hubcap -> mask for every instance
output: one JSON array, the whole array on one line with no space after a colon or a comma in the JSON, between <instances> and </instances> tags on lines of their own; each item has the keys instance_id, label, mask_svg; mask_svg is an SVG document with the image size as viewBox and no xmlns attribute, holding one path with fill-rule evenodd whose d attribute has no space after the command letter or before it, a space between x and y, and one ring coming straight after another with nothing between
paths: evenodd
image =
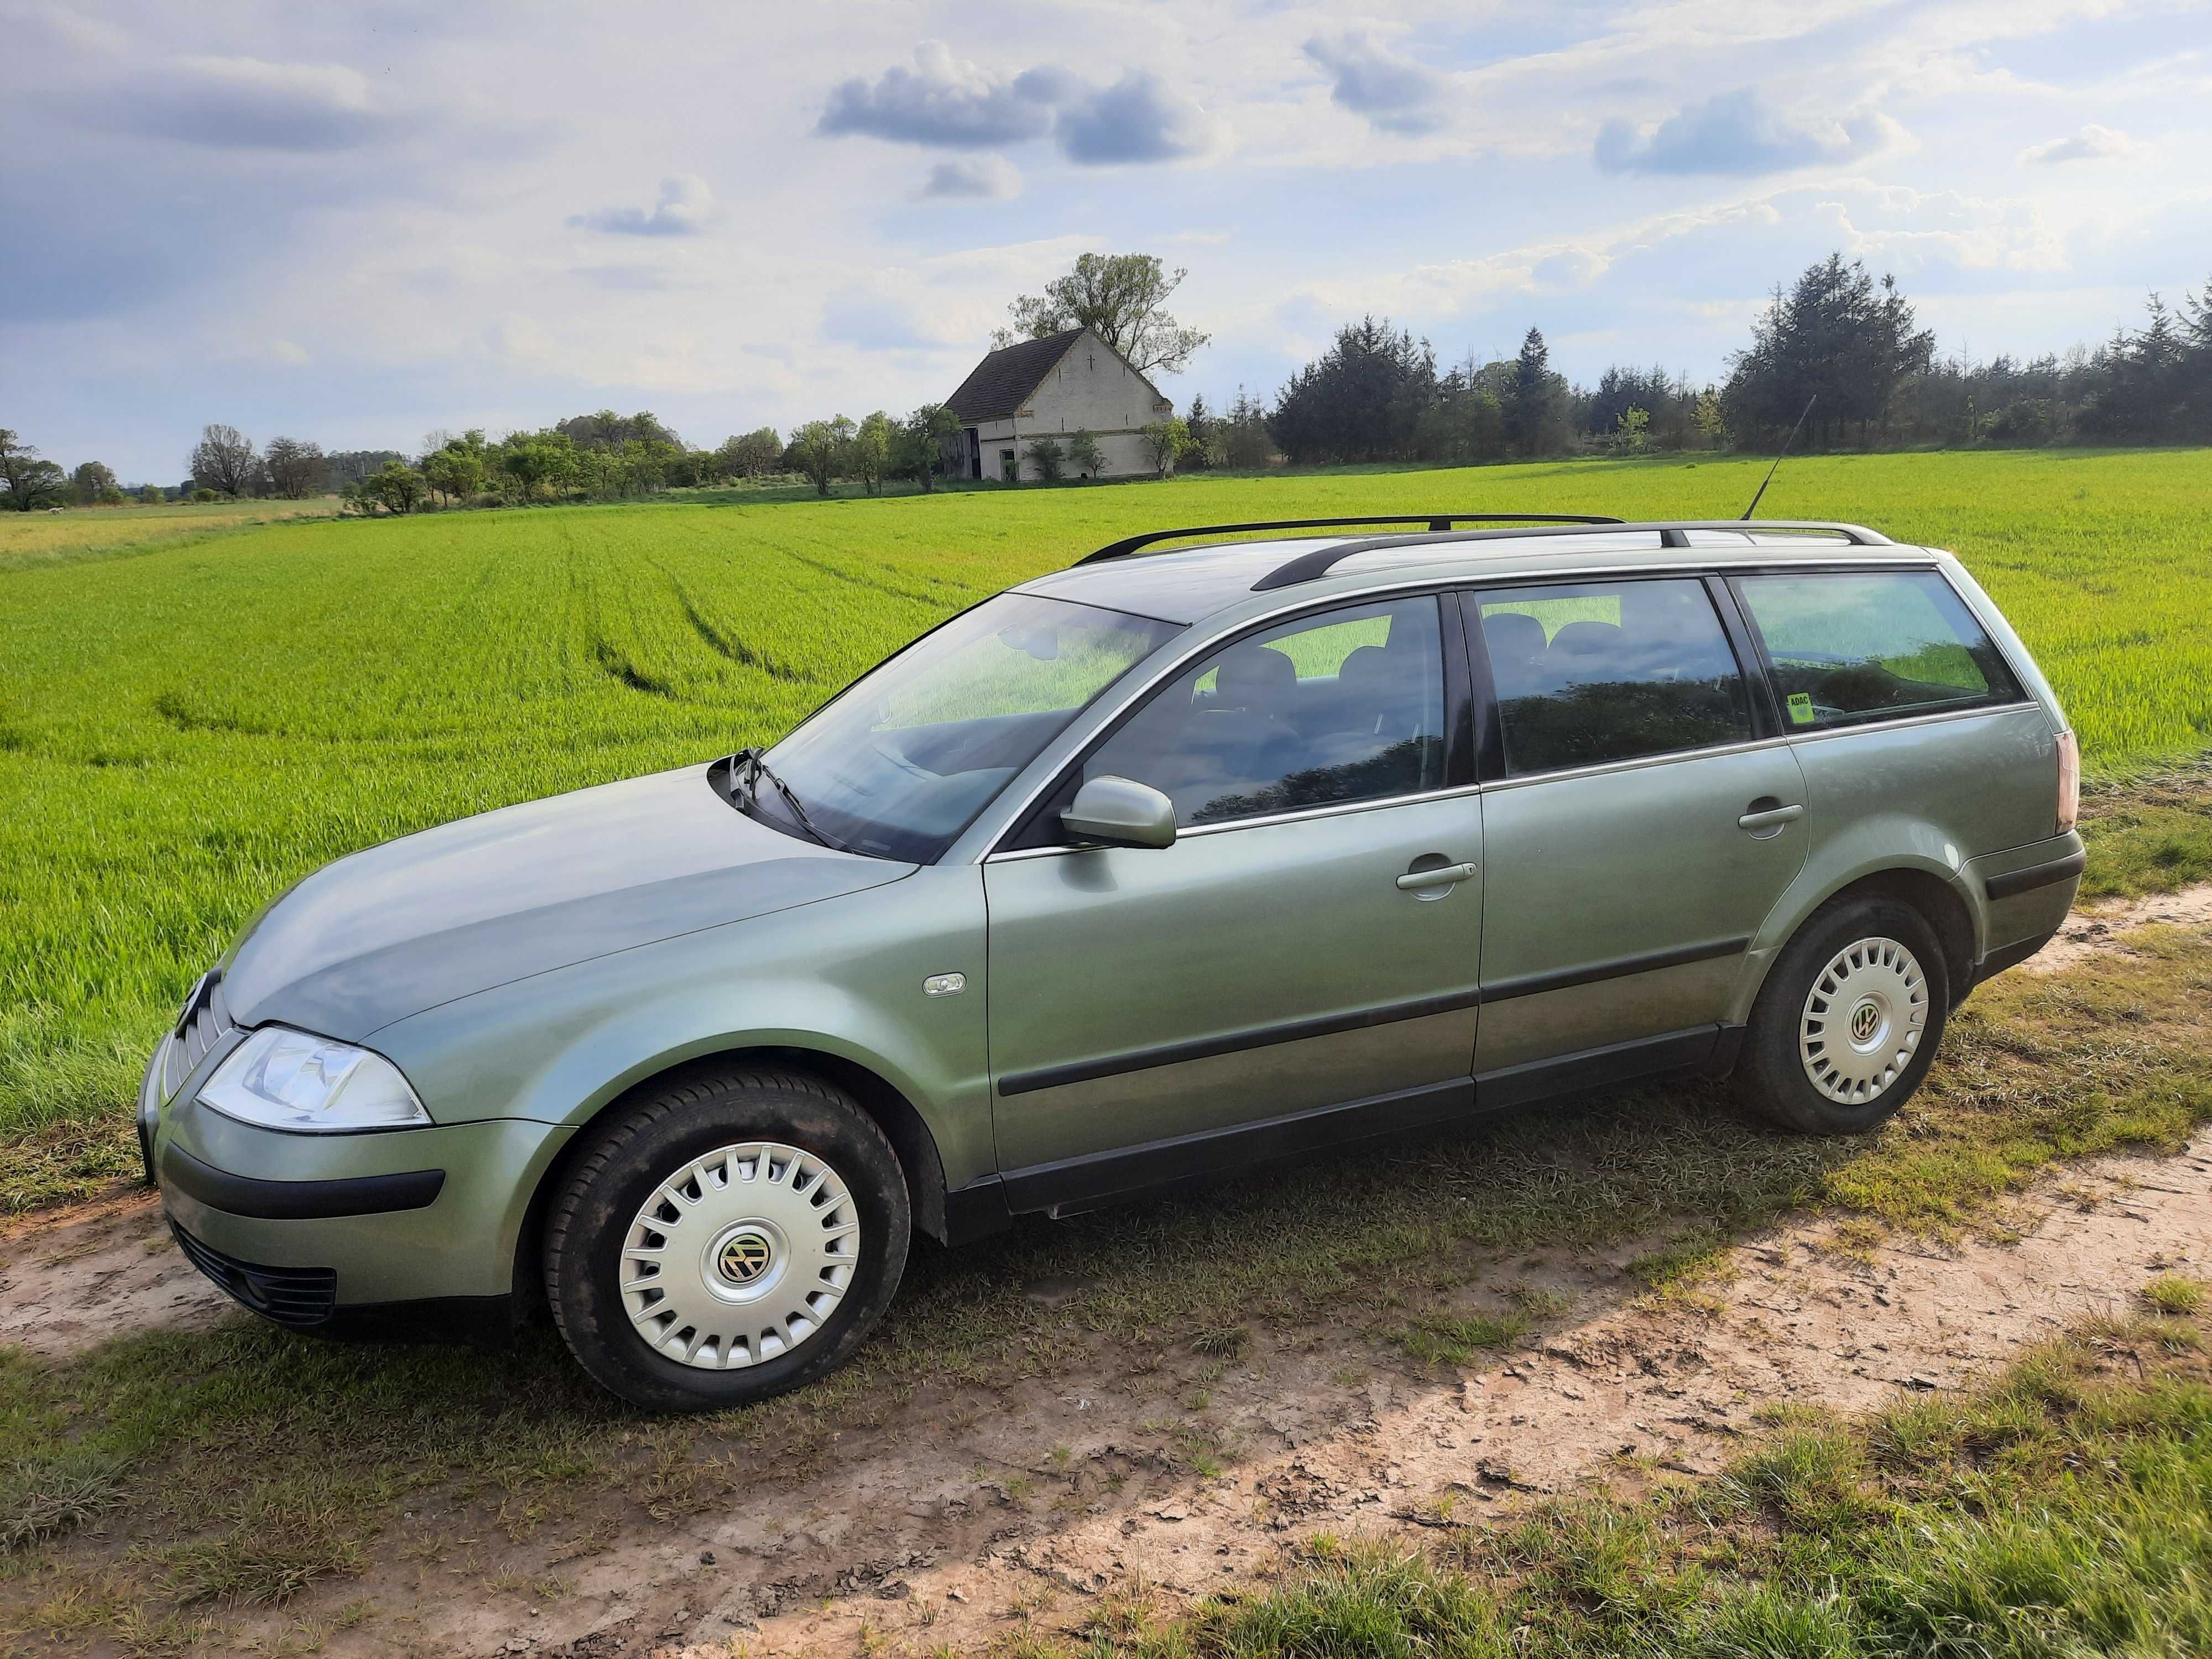
<instances>
[{"instance_id":1,"label":"hubcap","mask_svg":"<svg viewBox=\"0 0 2212 1659\"><path fill-rule=\"evenodd\" d=\"M1846 1105L1866 1103L1883 1095L1911 1062L1924 1030L1928 1007L1926 975L1911 951L1893 939L1878 938L1859 940L1839 951L1815 977L1801 1018L1800 1054L1808 1079L1826 1097Z\"/></svg>"},{"instance_id":2,"label":"hubcap","mask_svg":"<svg viewBox=\"0 0 2212 1659\"><path fill-rule=\"evenodd\" d=\"M668 1358L704 1370L755 1365L791 1352L822 1329L849 1288L858 1265L861 1226L848 1188L832 1167L809 1152L777 1143L745 1143L720 1148L677 1170L641 1206L626 1233L619 1279L625 1309L642 1340Z\"/></svg>"}]
</instances>

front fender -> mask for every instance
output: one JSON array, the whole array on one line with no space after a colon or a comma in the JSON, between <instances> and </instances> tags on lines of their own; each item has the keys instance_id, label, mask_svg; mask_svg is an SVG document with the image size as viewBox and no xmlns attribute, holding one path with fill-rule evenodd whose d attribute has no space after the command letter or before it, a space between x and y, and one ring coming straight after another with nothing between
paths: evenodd
<instances>
[{"instance_id":1,"label":"front fender","mask_svg":"<svg viewBox=\"0 0 2212 1659\"><path fill-rule=\"evenodd\" d=\"M979 870L968 866L924 869L907 879L770 916L659 941L460 999L382 1028L371 1044L400 1066L440 1124L498 1117L580 1127L637 1083L699 1056L760 1048L811 1049L867 1068L904 1095L933 1136L948 1184L955 1187L994 1170L985 1030L984 908ZM954 995L926 995L926 978L964 974L967 988Z\"/></svg>"}]
</instances>

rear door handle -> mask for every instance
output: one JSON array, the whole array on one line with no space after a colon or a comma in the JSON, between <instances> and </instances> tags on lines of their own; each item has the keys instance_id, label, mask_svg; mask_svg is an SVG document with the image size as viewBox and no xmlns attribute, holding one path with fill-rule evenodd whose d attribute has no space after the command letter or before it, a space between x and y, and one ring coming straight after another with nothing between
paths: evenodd
<instances>
[{"instance_id":1,"label":"rear door handle","mask_svg":"<svg viewBox=\"0 0 2212 1659\"><path fill-rule=\"evenodd\" d=\"M1479 866L1475 863L1467 862L1404 873L1395 879L1399 890L1413 890L1449 885L1471 878L1477 873Z\"/></svg>"},{"instance_id":2,"label":"rear door handle","mask_svg":"<svg viewBox=\"0 0 2212 1659\"><path fill-rule=\"evenodd\" d=\"M1802 817L1805 809L1802 804L1791 804L1746 812L1738 818L1739 827L1747 831L1756 832L1764 830L1776 830Z\"/></svg>"}]
</instances>

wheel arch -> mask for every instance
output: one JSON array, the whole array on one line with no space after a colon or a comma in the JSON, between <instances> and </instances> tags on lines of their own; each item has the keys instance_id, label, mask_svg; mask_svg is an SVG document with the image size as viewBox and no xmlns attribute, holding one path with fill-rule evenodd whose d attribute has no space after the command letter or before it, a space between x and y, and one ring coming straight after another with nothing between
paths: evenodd
<instances>
[{"instance_id":1,"label":"wheel arch","mask_svg":"<svg viewBox=\"0 0 2212 1659\"><path fill-rule=\"evenodd\" d=\"M1808 892L1778 907L1756 945L1757 975L1740 989L1735 1021L1747 1018L1766 978L1789 944L1826 907L1844 898L1882 896L1905 903L1925 919L1942 947L1952 1003L1955 1006L1971 988L1979 955L1978 920L1971 906L1949 872L1922 864L1898 862L1858 871L1820 890ZM1776 925L1786 917L1787 927Z\"/></svg>"},{"instance_id":2,"label":"wheel arch","mask_svg":"<svg viewBox=\"0 0 2212 1659\"><path fill-rule=\"evenodd\" d=\"M1952 1003L1960 1000L1972 982L1977 957L1975 919L1952 881L1922 868L1899 866L1862 876L1824 899L1812 914L1842 898L1889 897L1906 905L1926 920L1943 950Z\"/></svg>"},{"instance_id":3,"label":"wheel arch","mask_svg":"<svg viewBox=\"0 0 2212 1659\"><path fill-rule=\"evenodd\" d=\"M786 1044L746 1043L686 1056L640 1077L606 1100L581 1123L542 1172L529 1198L517 1239L512 1279L519 1300L526 1310L542 1298L542 1276L537 1268L543 1249L544 1215L561 1182L592 1139L588 1130L614 1111L665 1086L679 1076L725 1072L738 1066L805 1073L838 1087L854 1099L889 1139L907 1180L915 1228L942 1243L948 1238L945 1175L934 1133L906 1094L868 1066L826 1050Z\"/></svg>"}]
</instances>

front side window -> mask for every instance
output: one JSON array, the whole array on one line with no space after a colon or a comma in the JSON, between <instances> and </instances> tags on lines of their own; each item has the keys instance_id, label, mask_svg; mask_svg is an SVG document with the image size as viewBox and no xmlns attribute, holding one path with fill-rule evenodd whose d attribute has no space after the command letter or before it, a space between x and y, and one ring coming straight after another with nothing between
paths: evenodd
<instances>
[{"instance_id":1,"label":"front side window","mask_svg":"<svg viewBox=\"0 0 2212 1659\"><path fill-rule=\"evenodd\" d=\"M1815 730L2015 700L2022 694L1987 635L1951 586L1935 570L1749 576L1739 579L1736 587L1765 646L1787 730Z\"/></svg>"},{"instance_id":2,"label":"front side window","mask_svg":"<svg viewBox=\"0 0 2212 1659\"><path fill-rule=\"evenodd\" d=\"M1176 624L1058 599L1011 592L999 595L945 624L862 678L768 752L767 763L799 799L810 822L850 851L921 863L936 859L993 798L1090 703L1182 629ZM792 834L805 833L776 790L764 787L754 793L752 811Z\"/></svg>"},{"instance_id":3,"label":"front side window","mask_svg":"<svg viewBox=\"0 0 2212 1659\"><path fill-rule=\"evenodd\" d=\"M1444 696L1437 602L1425 596L1321 613L1240 640L1173 678L1090 757L1064 792L1091 778L1113 775L1147 784L1170 796L1181 826L1192 827L1325 805L1401 796L1441 787L1445 776Z\"/></svg>"},{"instance_id":4,"label":"front side window","mask_svg":"<svg viewBox=\"0 0 2212 1659\"><path fill-rule=\"evenodd\" d=\"M1498 700L1508 775L1524 775L1628 760L1747 739L1753 733L1742 673L1702 582L1676 579L1564 584L1485 592L1480 598L1480 622Z\"/></svg>"}]
</instances>

